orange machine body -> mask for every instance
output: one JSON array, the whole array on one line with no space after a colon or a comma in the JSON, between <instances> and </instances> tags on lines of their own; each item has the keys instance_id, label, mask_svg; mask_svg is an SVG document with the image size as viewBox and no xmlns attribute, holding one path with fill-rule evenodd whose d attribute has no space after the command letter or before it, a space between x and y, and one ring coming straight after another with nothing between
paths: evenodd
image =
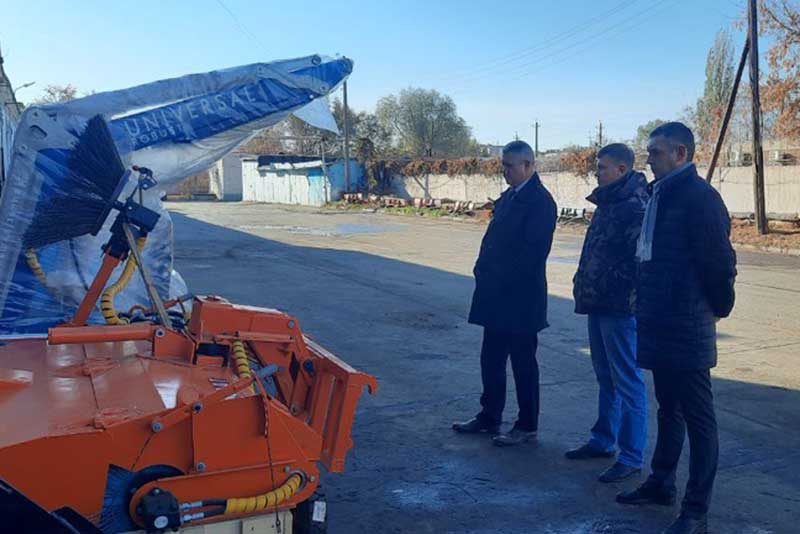
<instances>
[{"instance_id":1,"label":"orange machine body","mask_svg":"<svg viewBox=\"0 0 800 534\"><path fill-rule=\"evenodd\" d=\"M280 311L233 305L217 297L196 298L188 328L181 332L144 322L118 326L66 326L52 328L47 339L13 339L0 346L0 476L48 511L67 505L96 522L101 511L109 466L115 465L134 472L153 465L171 466L183 475L160 479L140 488L130 505L133 512L138 497L156 485L173 493L180 502L259 495L274 489L299 470L304 476L305 485L278 508L289 509L311 496L319 481L318 463L335 472L343 471L346 453L352 445L350 432L358 399L365 385L372 393L378 388L374 378L355 370L303 335L296 319ZM232 350L224 351L240 341L246 346L253 373L274 363L279 369L272 377L278 391L268 395L265 388L253 388L253 378L237 375Z\"/></svg>"}]
</instances>

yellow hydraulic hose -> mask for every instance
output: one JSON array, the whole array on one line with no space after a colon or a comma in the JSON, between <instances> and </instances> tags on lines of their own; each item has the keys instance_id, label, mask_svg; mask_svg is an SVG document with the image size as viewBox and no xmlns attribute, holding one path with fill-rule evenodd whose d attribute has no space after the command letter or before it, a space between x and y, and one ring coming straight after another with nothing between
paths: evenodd
<instances>
[{"instance_id":1,"label":"yellow hydraulic hose","mask_svg":"<svg viewBox=\"0 0 800 534\"><path fill-rule=\"evenodd\" d=\"M300 474L296 473L289 477L287 481L277 488L267 493L255 496L242 498L233 498L227 499L224 514L250 513L264 510L269 508L274 507L287 500L298 491L302 483L302 478Z\"/></svg>"},{"instance_id":2,"label":"yellow hydraulic hose","mask_svg":"<svg viewBox=\"0 0 800 534\"><path fill-rule=\"evenodd\" d=\"M28 265L36 276L42 285L47 286L47 281L46 276L37 258L36 251L32 248L25 250L25 255Z\"/></svg>"},{"instance_id":3,"label":"yellow hydraulic hose","mask_svg":"<svg viewBox=\"0 0 800 534\"><path fill-rule=\"evenodd\" d=\"M232 344L234 355L234 360L237 370L237 374L240 378L251 377L252 373L249 364L248 356L244 344L241 340L235 340ZM252 384L249 390L254 392L255 388Z\"/></svg>"},{"instance_id":4,"label":"yellow hydraulic hose","mask_svg":"<svg viewBox=\"0 0 800 534\"><path fill-rule=\"evenodd\" d=\"M101 308L101 312L107 323L113 325L128 324L128 319L120 318L114 306L114 297L127 286L133 276L137 267L133 255L129 255L122 273L117 281L106 289L103 293L100 300ZM146 238L143 237L136 240L139 251L143 250L145 244Z\"/></svg>"}]
</instances>

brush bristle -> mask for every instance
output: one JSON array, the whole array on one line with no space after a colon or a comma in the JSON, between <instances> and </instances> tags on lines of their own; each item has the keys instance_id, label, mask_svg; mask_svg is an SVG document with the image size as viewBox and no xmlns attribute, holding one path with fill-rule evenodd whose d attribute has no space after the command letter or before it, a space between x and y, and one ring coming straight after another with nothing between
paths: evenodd
<instances>
[{"instance_id":1,"label":"brush bristle","mask_svg":"<svg viewBox=\"0 0 800 534\"><path fill-rule=\"evenodd\" d=\"M25 248L38 248L59 241L91 233L103 223L101 219L116 198L112 198L125 174L125 168L118 153L106 121L99 114L88 121L86 127L64 161L54 149L41 154L39 158L45 158L42 171L47 173L46 183L42 187L44 197L37 206L34 216L23 238Z\"/></svg>"},{"instance_id":2,"label":"brush bristle","mask_svg":"<svg viewBox=\"0 0 800 534\"><path fill-rule=\"evenodd\" d=\"M125 172L125 168L122 162L107 124L101 115L96 115L89 120L85 129L78 139L68 163L74 181L78 184L82 184L87 191L91 191L106 201L115 200L110 198L116 189Z\"/></svg>"}]
</instances>

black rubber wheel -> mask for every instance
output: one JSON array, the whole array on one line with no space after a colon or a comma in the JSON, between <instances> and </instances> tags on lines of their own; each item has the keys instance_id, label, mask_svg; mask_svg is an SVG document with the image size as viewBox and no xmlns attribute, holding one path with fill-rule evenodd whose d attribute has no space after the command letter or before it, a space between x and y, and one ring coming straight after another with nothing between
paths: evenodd
<instances>
[{"instance_id":1,"label":"black rubber wheel","mask_svg":"<svg viewBox=\"0 0 800 534\"><path fill-rule=\"evenodd\" d=\"M318 487L312 496L307 500L302 502L292 511L293 515L293 534L326 534L328 522L327 507L327 503L324 492Z\"/></svg>"},{"instance_id":2,"label":"black rubber wheel","mask_svg":"<svg viewBox=\"0 0 800 534\"><path fill-rule=\"evenodd\" d=\"M104 534L113 534L141 529L130 517L128 509L131 499L137 490L142 486L157 479L183 475L182 471L174 467L166 465L155 465L149 466L137 472L132 472L114 465L110 465L107 477L107 482L99 527Z\"/></svg>"}]
</instances>

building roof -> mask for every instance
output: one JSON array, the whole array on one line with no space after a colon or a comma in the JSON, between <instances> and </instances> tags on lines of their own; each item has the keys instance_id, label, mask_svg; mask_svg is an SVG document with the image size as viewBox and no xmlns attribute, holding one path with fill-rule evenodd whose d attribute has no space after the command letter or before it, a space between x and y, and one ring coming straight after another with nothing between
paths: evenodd
<instances>
[{"instance_id":1,"label":"building roof","mask_svg":"<svg viewBox=\"0 0 800 534\"><path fill-rule=\"evenodd\" d=\"M312 162L317 162L321 166L320 158L316 156L282 155L261 155L257 156L258 164L259 167L279 164L294 164Z\"/></svg>"}]
</instances>

